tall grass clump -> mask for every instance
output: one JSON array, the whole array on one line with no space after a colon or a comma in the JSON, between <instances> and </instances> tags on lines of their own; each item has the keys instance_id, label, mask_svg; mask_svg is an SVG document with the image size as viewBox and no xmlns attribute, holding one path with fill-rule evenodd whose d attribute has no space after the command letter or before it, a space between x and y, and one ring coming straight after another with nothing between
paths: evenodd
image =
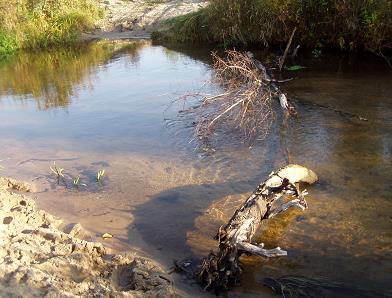
<instances>
[{"instance_id":1,"label":"tall grass clump","mask_svg":"<svg viewBox=\"0 0 392 298\"><path fill-rule=\"evenodd\" d=\"M45 48L52 46L69 44L75 42L81 32L93 28L95 22L102 16L102 12L96 0L0 0L0 56L4 56L22 48Z\"/></svg>"},{"instance_id":2,"label":"tall grass clump","mask_svg":"<svg viewBox=\"0 0 392 298\"><path fill-rule=\"evenodd\" d=\"M252 44L274 45L286 43L292 31L296 26L295 43L312 48L329 47L347 50L366 49L374 51L392 50L392 0L364 0L348 1L326 0L211 0L209 5L197 12L175 18L168 21L169 31L154 35L171 41L188 42L204 42L219 43L225 46Z\"/></svg>"}]
</instances>

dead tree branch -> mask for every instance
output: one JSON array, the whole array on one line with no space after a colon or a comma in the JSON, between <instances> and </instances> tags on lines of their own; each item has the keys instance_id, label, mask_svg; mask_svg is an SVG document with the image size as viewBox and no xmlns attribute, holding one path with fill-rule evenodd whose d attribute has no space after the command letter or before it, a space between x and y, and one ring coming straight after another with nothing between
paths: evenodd
<instances>
[{"instance_id":1,"label":"dead tree branch","mask_svg":"<svg viewBox=\"0 0 392 298\"><path fill-rule=\"evenodd\" d=\"M270 85L275 94L278 98L280 102L282 109L291 115L296 115L297 113L295 108L291 103L288 98L287 95L282 92L280 88L276 83L278 83L281 81L271 79L271 75L268 73L267 69L261 62L254 58L254 54L250 52L247 52L246 55L252 60L254 64L263 74L266 77L268 82L270 82ZM285 80L283 81L287 81L289 80Z\"/></svg>"},{"instance_id":2,"label":"dead tree branch","mask_svg":"<svg viewBox=\"0 0 392 298\"><path fill-rule=\"evenodd\" d=\"M297 29L297 27L296 26L293 30L288 42L285 50L283 55L279 60L279 71L281 71L285 62L288 52L292 42L294 36Z\"/></svg>"},{"instance_id":3,"label":"dead tree branch","mask_svg":"<svg viewBox=\"0 0 392 298\"><path fill-rule=\"evenodd\" d=\"M269 258L272 257L287 256L287 252L279 247L268 249L264 248L263 244L259 245L252 242L252 238L263 221L271 218L283 212L292 207L297 207L303 210L308 207L305 198L307 191L300 191L296 183L314 183L318 179L316 174L312 171L299 165L292 164L281 169L276 172L272 172L266 181L259 185L256 189L238 209L226 225L220 228L216 237L219 242L219 250L217 253L211 252L208 257L204 259L198 273L198 279L204 285L205 289L214 289L219 292L226 291L232 286L237 284L241 271L241 267L239 263L239 258L243 253L247 254L260 256ZM289 197L289 201L284 203L279 204L278 200L283 197Z\"/></svg>"}]
</instances>

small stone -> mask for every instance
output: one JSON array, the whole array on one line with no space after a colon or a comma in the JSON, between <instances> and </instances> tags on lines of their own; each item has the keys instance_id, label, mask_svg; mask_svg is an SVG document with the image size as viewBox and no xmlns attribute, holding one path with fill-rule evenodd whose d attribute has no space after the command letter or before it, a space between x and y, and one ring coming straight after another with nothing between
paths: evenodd
<instances>
[{"instance_id":1,"label":"small stone","mask_svg":"<svg viewBox=\"0 0 392 298\"><path fill-rule=\"evenodd\" d=\"M109 233L104 233L102 236L103 239L108 239L113 238L113 235Z\"/></svg>"},{"instance_id":2,"label":"small stone","mask_svg":"<svg viewBox=\"0 0 392 298\"><path fill-rule=\"evenodd\" d=\"M13 217L9 216L5 217L3 220L3 224L7 224L7 225L11 223L13 219Z\"/></svg>"}]
</instances>

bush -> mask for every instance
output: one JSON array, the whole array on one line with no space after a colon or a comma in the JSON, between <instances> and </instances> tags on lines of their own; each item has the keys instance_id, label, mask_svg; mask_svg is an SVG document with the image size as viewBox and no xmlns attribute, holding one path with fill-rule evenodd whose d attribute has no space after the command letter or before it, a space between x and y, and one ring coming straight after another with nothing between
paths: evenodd
<instances>
[{"instance_id":1,"label":"bush","mask_svg":"<svg viewBox=\"0 0 392 298\"><path fill-rule=\"evenodd\" d=\"M76 41L78 36L82 31L90 29L94 26L95 21L102 16L102 12L99 8L98 3L94 0L0 0L0 56L13 51L19 48L45 48L54 45L68 44Z\"/></svg>"},{"instance_id":2,"label":"bush","mask_svg":"<svg viewBox=\"0 0 392 298\"><path fill-rule=\"evenodd\" d=\"M168 21L169 30L159 35L167 40L185 42L198 42L202 41L220 43L226 46L254 43L258 44L271 45L286 43L293 29L297 26L297 32L295 38L296 43L312 48L327 46L348 50L361 49L392 49L392 0L366 0L346 1L324 0L211 0L210 4L205 8L197 12L175 18Z\"/></svg>"}]
</instances>

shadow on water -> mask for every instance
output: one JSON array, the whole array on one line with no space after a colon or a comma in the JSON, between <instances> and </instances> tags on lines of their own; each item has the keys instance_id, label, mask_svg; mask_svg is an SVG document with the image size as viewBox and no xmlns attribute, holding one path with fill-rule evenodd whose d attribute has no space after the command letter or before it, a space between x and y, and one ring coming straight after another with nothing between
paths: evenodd
<instances>
[{"instance_id":1,"label":"shadow on water","mask_svg":"<svg viewBox=\"0 0 392 298\"><path fill-rule=\"evenodd\" d=\"M177 258L189 256L190 252L187 242L187 232L193 229L195 219L202 214L211 203L224 197L230 195L242 194L253 190L254 183L247 181L226 181L228 182L194 185L189 185L181 186L158 193L145 203L139 206L134 212L135 218L134 226L140 231L145 241L150 245L158 250L162 250L165 255Z\"/></svg>"},{"instance_id":2,"label":"shadow on water","mask_svg":"<svg viewBox=\"0 0 392 298\"><path fill-rule=\"evenodd\" d=\"M208 239L213 239L218 228L221 224L212 219L205 223L211 228L209 236L203 238L208 240L200 243L199 247L192 247L192 232L195 228L197 219L201 217L210 210L214 202L219 202L227 197L231 201L230 206L235 207L225 211L231 215L234 210L244 200L246 195L253 191L260 182L264 181L270 172L284 165L279 136L273 136L263 146L251 151L247 147L242 146L243 152L239 149L235 157L230 149L233 145L230 140L226 142L221 151L211 155L207 152L201 153L202 159L189 164L189 170L193 167L207 170L213 173L214 179L208 180L208 175L203 178L203 182L199 184L188 184L165 190L152 196L144 203L137 206L134 212L135 220L129 228L135 228L139 231L145 242L155 250L162 251L166 261L188 257L193 253L199 254L200 248L211 249ZM272 129L277 129L279 125Z\"/></svg>"},{"instance_id":3,"label":"shadow on water","mask_svg":"<svg viewBox=\"0 0 392 298\"><path fill-rule=\"evenodd\" d=\"M300 222L307 222L313 217L296 210L291 211L267 223L266 232L258 241L266 243L267 247L273 247L281 245L290 252L288 257L267 260L256 257L244 257L243 264L245 268L240 287L233 289L234 293L258 294L262 293L269 294L269 289L263 286L263 279L269 277L277 278L283 276L290 275L296 278L301 276L305 279L312 279L316 281L297 285L292 280L286 284L287 295L290 291L292 297L361 297L388 297L387 291L388 277L383 274L384 268L376 266L381 262L388 261L388 255L383 256L375 253L368 249L361 252L349 250L343 239L340 243L331 243L327 234L309 235L299 235L290 231ZM256 181L242 180L232 180L220 183L208 183L197 185L186 185L170 189L159 193L150 198L147 202L137 207L133 212L135 219L130 229L136 228L141 234L148 247L146 252L155 255L157 250L164 262L170 264L171 260L193 257L200 258L206 255L210 249L217 250L216 242L213 238L218 227L226 222L240 201L244 198L243 194L253 191ZM216 207L224 214L223 219L215 214L209 212ZM229 210L222 208L227 202L231 205ZM351 264L342 267L336 272L338 264ZM324 280L324 284L317 284L317 279ZM299 240L284 236L288 233ZM133 232L129 230L129 240ZM355 280L363 282L356 284ZM315 202L311 199L310 205Z\"/></svg>"}]
</instances>

